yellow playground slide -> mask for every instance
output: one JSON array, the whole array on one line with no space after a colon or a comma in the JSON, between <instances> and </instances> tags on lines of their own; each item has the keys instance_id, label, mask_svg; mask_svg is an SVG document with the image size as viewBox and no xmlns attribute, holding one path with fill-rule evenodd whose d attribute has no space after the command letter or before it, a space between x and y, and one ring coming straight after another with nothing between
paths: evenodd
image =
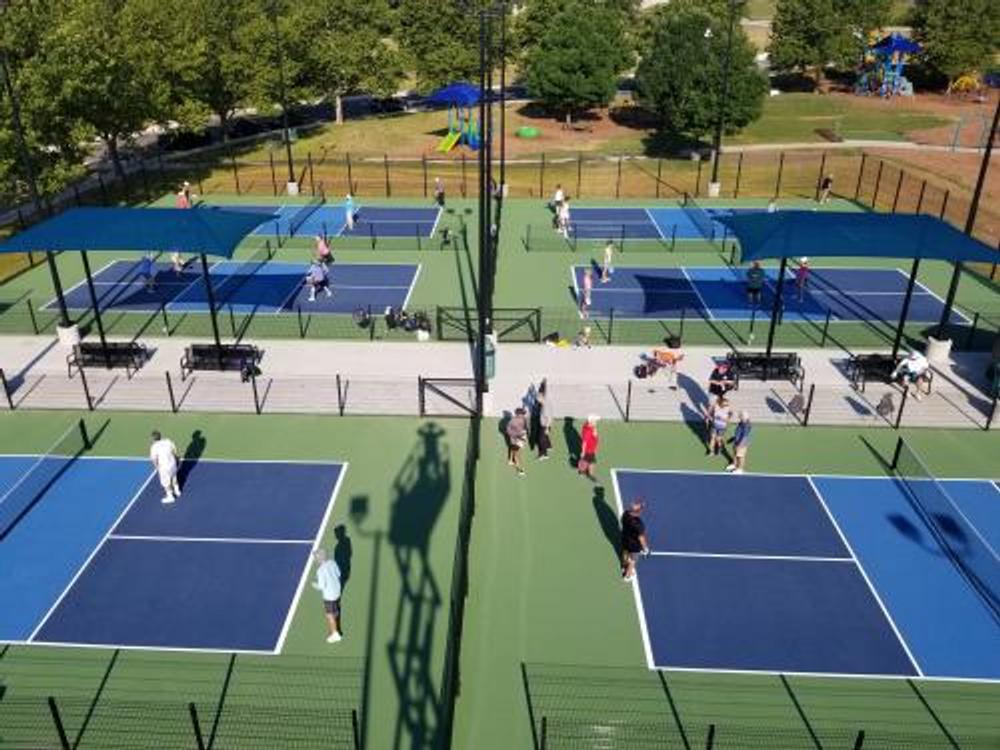
<instances>
[{"instance_id":1,"label":"yellow playground slide","mask_svg":"<svg viewBox=\"0 0 1000 750\"><path fill-rule=\"evenodd\" d=\"M448 153L456 144L460 138L461 134L458 130L454 132L450 132L439 144L435 150L441 153Z\"/></svg>"}]
</instances>

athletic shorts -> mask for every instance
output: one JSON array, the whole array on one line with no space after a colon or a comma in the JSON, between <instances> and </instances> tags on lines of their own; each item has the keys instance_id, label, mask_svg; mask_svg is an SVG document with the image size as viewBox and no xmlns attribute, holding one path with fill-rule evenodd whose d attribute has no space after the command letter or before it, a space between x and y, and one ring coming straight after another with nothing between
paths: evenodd
<instances>
[{"instance_id":1,"label":"athletic shorts","mask_svg":"<svg viewBox=\"0 0 1000 750\"><path fill-rule=\"evenodd\" d=\"M742 443L735 446L735 456L738 458L745 458L748 450L748 444Z\"/></svg>"},{"instance_id":2,"label":"athletic shorts","mask_svg":"<svg viewBox=\"0 0 1000 750\"><path fill-rule=\"evenodd\" d=\"M171 467L165 467L162 469L158 470L158 476L161 486L166 489L171 488L176 480L177 473L177 469L176 465Z\"/></svg>"},{"instance_id":3,"label":"athletic shorts","mask_svg":"<svg viewBox=\"0 0 1000 750\"><path fill-rule=\"evenodd\" d=\"M340 607L339 600L324 600L324 611L328 614L332 616L336 617L340 615Z\"/></svg>"}]
</instances>

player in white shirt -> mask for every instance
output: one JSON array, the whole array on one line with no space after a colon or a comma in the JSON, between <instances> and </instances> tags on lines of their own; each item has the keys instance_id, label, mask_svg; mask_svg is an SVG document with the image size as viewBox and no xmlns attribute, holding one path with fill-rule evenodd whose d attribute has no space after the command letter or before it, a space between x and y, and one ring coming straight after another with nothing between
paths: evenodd
<instances>
[{"instance_id":1,"label":"player in white shirt","mask_svg":"<svg viewBox=\"0 0 1000 750\"><path fill-rule=\"evenodd\" d=\"M176 445L168 438L163 438L159 431L152 431L152 444L150 450L150 459L157 472L160 483L164 490L165 494L161 502L165 504L172 504L181 494L177 478L178 468L179 463Z\"/></svg>"}]
</instances>

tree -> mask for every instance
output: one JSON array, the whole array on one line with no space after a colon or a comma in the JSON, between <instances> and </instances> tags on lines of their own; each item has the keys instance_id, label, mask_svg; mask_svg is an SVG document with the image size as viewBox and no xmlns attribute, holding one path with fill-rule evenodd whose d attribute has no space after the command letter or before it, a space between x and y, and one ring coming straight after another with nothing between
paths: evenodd
<instances>
[{"instance_id":1,"label":"tree","mask_svg":"<svg viewBox=\"0 0 1000 750\"><path fill-rule=\"evenodd\" d=\"M618 75L630 65L632 56L625 47L621 14L602 5L577 2L568 4L554 19L551 26L528 56L525 79L531 94L552 109L563 114L568 125L574 112L608 104L614 96L617 86Z\"/></svg>"},{"instance_id":2,"label":"tree","mask_svg":"<svg viewBox=\"0 0 1000 750\"><path fill-rule=\"evenodd\" d=\"M398 11L399 40L406 57L407 67L415 73L417 90L426 92L456 80L476 80L479 69L479 24L477 12L462 0L400 0Z\"/></svg>"},{"instance_id":3,"label":"tree","mask_svg":"<svg viewBox=\"0 0 1000 750\"><path fill-rule=\"evenodd\" d=\"M565 0L527 0L522 9L514 18L512 32L512 46L515 52L515 56L523 61L533 52L557 19L566 4ZM627 39L627 44L632 48L637 48L640 14L640 0L592 0L588 4L596 8L600 7L616 14L620 17ZM632 34L633 28L637 33Z\"/></svg>"},{"instance_id":4,"label":"tree","mask_svg":"<svg viewBox=\"0 0 1000 750\"><path fill-rule=\"evenodd\" d=\"M401 54L392 46L387 38L391 21L388 6L380 0L316 0L303 8L306 23L311 30L312 39L307 49L309 57L308 76L318 92L333 99L336 109L336 123L343 123L342 96L364 92L382 96L391 96L403 74Z\"/></svg>"},{"instance_id":5,"label":"tree","mask_svg":"<svg viewBox=\"0 0 1000 750\"><path fill-rule=\"evenodd\" d=\"M961 75L981 72L992 60L1000 45L1000 5L994 0L918 0L914 14L915 37L924 45L926 58L930 65L948 78L949 86Z\"/></svg>"},{"instance_id":6,"label":"tree","mask_svg":"<svg viewBox=\"0 0 1000 750\"><path fill-rule=\"evenodd\" d=\"M703 9L680 3L660 15L654 31L652 46L639 65L637 78L641 99L659 118L662 131L700 137L714 131L721 107L722 84L728 39L728 17L711 15ZM768 85L766 79L756 67L754 47L738 25L734 30L727 95L725 102L725 131L732 134L760 117Z\"/></svg>"}]
</instances>

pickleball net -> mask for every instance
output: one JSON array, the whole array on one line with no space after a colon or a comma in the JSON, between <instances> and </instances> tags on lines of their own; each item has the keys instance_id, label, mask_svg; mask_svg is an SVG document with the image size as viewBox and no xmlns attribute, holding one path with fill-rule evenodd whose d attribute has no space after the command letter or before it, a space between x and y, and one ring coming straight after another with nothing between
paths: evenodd
<instances>
[{"instance_id":1,"label":"pickleball net","mask_svg":"<svg viewBox=\"0 0 1000 750\"><path fill-rule=\"evenodd\" d=\"M919 456L901 437L897 443L892 468L908 490L914 507L950 560L993 613L995 619L1000 623L1000 556L957 504L942 483L933 475Z\"/></svg>"},{"instance_id":2,"label":"pickleball net","mask_svg":"<svg viewBox=\"0 0 1000 750\"><path fill-rule=\"evenodd\" d=\"M295 236L304 223L325 203L325 195L321 189L319 194L301 209L293 215L289 221L289 236Z\"/></svg>"},{"instance_id":3,"label":"pickleball net","mask_svg":"<svg viewBox=\"0 0 1000 750\"><path fill-rule=\"evenodd\" d=\"M68 429L45 454L38 458L26 472L19 477L6 493L0 496L0 540L4 539L20 521L51 488L75 460L91 446L84 421L80 419Z\"/></svg>"},{"instance_id":4,"label":"pickleball net","mask_svg":"<svg viewBox=\"0 0 1000 750\"><path fill-rule=\"evenodd\" d=\"M700 233L711 242L715 240L715 223L710 214L696 202L694 198L685 192L682 207L690 221L694 224Z\"/></svg>"}]
</instances>

